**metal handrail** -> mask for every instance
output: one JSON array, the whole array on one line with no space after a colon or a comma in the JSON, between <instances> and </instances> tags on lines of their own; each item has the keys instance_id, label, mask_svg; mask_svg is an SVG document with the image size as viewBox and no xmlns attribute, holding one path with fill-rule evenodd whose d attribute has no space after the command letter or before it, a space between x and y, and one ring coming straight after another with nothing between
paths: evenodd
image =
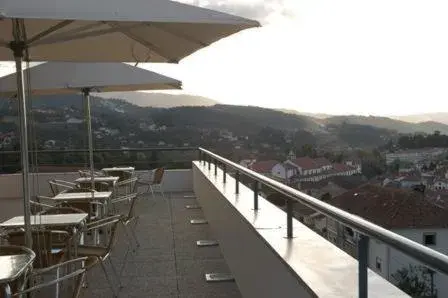
<instances>
[{"instance_id":1,"label":"metal handrail","mask_svg":"<svg viewBox=\"0 0 448 298\"><path fill-rule=\"evenodd\" d=\"M287 228L288 238L293 238L292 219L292 203L297 202L301 203L316 211L321 213L359 232L360 236L360 241L358 242L359 278L359 297L367 297L367 284L368 244L369 238L373 238L410 256L423 263L432 269L448 275L448 256L431 249L402 236L392 232L368 221L358 216L342 210L322 201L251 170L218 155L203 148L199 148L200 154L200 159L204 164L208 162L208 169L213 163L215 166L215 175L218 162L224 165L223 170L225 176L228 169L232 169L236 171L235 177L236 181L236 193L239 193L239 179L240 175L244 175L254 180L254 209L258 208L258 184L262 184L286 196L287 198ZM225 183L225 177L222 181Z\"/></svg>"}]
</instances>

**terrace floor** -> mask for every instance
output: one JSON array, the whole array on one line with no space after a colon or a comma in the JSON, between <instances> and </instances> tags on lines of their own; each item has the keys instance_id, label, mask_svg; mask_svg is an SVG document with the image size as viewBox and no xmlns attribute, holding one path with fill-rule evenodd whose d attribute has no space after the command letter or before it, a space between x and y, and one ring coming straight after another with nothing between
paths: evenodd
<instances>
[{"instance_id":1,"label":"terrace floor","mask_svg":"<svg viewBox=\"0 0 448 298\"><path fill-rule=\"evenodd\" d=\"M199 218L204 218L201 209L186 209L186 205L196 205L196 199L183 197L194 195L193 193L167 193L165 200L160 196L153 198L149 196L144 196L140 199L137 211L140 215L137 231L141 245L130 257L123 270L121 279L123 287L120 291L119 297L199 298L212 297L222 298L227 297L242 297L235 282L229 282L207 283L204 277L205 273L217 272L230 273L219 247L197 247L196 240L214 239L208 225L190 225L190 219ZM82 297L112 297L112 293L99 266L97 266L88 273L89 286L82 292ZM125 234L120 233L118 241L112 254L112 258L118 269L122 266L122 261L127 245Z\"/></svg>"}]
</instances>

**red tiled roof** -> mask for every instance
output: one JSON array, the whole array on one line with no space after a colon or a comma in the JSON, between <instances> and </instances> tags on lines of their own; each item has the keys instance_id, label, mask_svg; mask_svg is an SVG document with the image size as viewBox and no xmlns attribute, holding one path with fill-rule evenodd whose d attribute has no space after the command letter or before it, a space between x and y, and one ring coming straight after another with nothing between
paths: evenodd
<instances>
[{"instance_id":1,"label":"red tiled roof","mask_svg":"<svg viewBox=\"0 0 448 298\"><path fill-rule=\"evenodd\" d=\"M327 166L331 166L332 165L330 161L326 158L324 157L321 157L314 159L315 164L319 167Z\"/></svg>"},{"instance_id":2,"label":"red tiled roof","mask_svg":"<svg viewBox=\"0 0 448 298\"><path fill-rule=\"evenodd\" d=\"M259 173L270 173L272 169L275 165L279 163L278 161L274 160L270 160L266 161L260 161L256 162L251 165L250 164L250 169L255 171Z\"/></svg>"},{"instance_id":3,"label":"red tiled roof","mask_svg":"<svg viewBox=\"0 0 448 298\"><path fill-rule=\"evenodd\" d=\"M414 228L443 228L448 227L448 211L435 205L423 198L421 194L414 191L381 187L376 185L370 185L368 184L349 191L329 201L329 203L344 210L362 217L387 229Z\"/></svg>"},{"instance_id":4,"label":"red tiled roof","mask_svg":"<svg viewBox=\"0 0 448 298\"><path fill-rule=\"evenodd\" d=\"M308 157L300 157L292 161L294 164L305 170L314 169L320 168L319 167L312 158Z\"/></svg>"}]
</instances>

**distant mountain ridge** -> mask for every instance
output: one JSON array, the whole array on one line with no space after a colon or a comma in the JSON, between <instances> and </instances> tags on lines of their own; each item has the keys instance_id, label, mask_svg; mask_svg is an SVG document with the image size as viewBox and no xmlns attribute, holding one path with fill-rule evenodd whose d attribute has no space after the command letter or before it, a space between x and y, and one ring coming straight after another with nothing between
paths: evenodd
<instances>
[{"instance_id":1,"label":"distant mountain ridge","mask_svg":"<svg viewBox=\"0 0 448 298\"><path fill-rule=\"evenodd\" d=\"M310 117L315 119L320 123L326 125L346 123L372 126L383 129L393 130L402 133L432 133L437 130L444 134L448 134L448 113L433 113L403 116L373 116L351 115L333 115L321 113L309 113L286 109L277 109L285 113Z\"/></svg>"},{"instance_id":2,"label":"distant mountain ridge","mask_svg":"<svg viewBox=\"0 0 448 298\"><path fill-rule=\"evenodd\" d=\"M347 116L335 116L327 118L322 120L324 124L337 124L346 123L362 125L368 125L379 128L397 131L397 132L406 134L413 133L428 133L430 134L437 130L444 134L448 134L448 125L441 123L433 121L414 123L407 122L386 117L372 116L367 116L349 115Z\"/></svg>"},{"instance_id":3,"label":"distant mountain ridge","mask_svg":"<svg viewBox=\"0 0 448 298\"><path fill-rule=\"evenodd\" d=\"M218 102L209 98L200 96L183 94L174 94L151 92L110 92L106 93L101 93L95 94L96 96L109 99L113 98L117 99L121 99L138 106L143 107L168 108L184 106L212 106L218 103Z\"/></svg>"},{"instance_id":4,"label":"distant mountain ridge","mask_svg":"<svg viewBox=\"0 0 448 298\"><path fill-rule=\"evenodd\" d=\"M429 122L437 122L441 123L446 124L448 125L448 113L446 112L441 112L437 113L427 113L410 115L400 116L391 116L391 118L414 123Z\"/></svg>"}]
</instances>

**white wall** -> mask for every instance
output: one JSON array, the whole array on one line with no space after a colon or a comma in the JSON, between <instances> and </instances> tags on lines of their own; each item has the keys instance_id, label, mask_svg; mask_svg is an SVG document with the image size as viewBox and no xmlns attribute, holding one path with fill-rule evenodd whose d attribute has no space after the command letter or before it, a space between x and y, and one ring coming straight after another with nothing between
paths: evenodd
<instances>
[{"instance_id":1,"label":"white wall","mask_svg":"<svg viewBox=\"0 0 448 298\"><path fill-rule=\"evenodd\" d=\"M385 278L391 281L393 280L391 275L401 268L410 266L408 264L418 265L422 264L418 262L406 255L377 241L370 241L369 264L372 269ZM424 233L436 233L436 245L428 247L445 254L448 254L448 229L404 229L402 230L394 230L392 231L421 244L423 244L423 237ZM434 276L434 285L438 292L438 297L448 297L448 277L441 273L436 273ZM376 257L380 257L383 261L381 273L376 268Z\"/></svg>"}]
</instances>

